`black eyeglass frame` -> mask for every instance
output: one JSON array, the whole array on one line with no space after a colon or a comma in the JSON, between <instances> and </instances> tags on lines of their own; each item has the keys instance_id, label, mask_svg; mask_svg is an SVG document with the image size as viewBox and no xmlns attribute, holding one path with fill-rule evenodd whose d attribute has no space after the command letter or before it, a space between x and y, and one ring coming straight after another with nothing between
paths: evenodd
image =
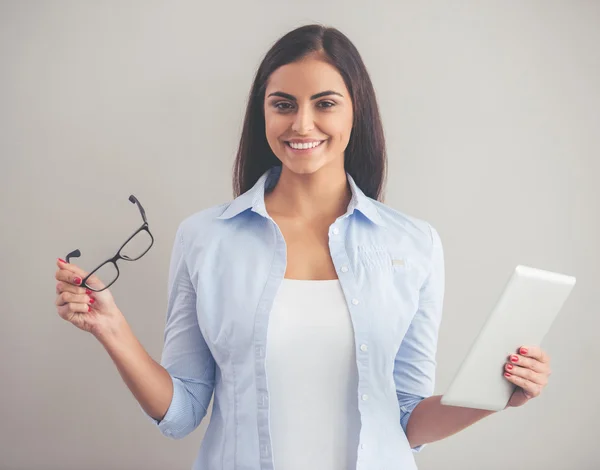
<instances>
[{"instance_id":1,"label":"black eyeglass frame","mask_svg":"<svg viewBox=\"0 0 600 470\"><path fill-rule=\"evenodd\" d=\"M132 203L137 205L144 222L121 246L117 252L116 255L100 264L83 279L80 285L94 292L100 292L108 288L115 283L121 273L116 262L121 259L127 261L136 261L145 255L153 245L154 239L148 227L148 223L144 209L138 200L134 195L130 195L128 200ZM140 232L145 230L151 236L151 244L142 254L135 258L131 258L126 255L121 255L120 253L124 246ZM101 289L96 289L88 285L86 281L97 271L107 263L113 263L117 271L117 275L112 282ZM76 249L68 254L65 258L67 263L70 263L70 258L76 258L81 256L80 250Z\"/></svg>"}]
</instances>

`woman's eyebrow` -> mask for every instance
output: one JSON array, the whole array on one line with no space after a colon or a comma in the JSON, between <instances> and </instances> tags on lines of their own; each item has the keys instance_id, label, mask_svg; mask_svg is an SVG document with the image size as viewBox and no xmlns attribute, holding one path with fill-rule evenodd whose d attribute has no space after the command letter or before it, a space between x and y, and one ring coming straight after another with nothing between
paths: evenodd
<instances>
[{"instance_id":1,"label":"woman's eyebrow","mask_svg":"<svg viewBox=\"0 0 600 470\"><path fill-rule=\"evenodd\" d=\"M324 96L331 95L337 95L341 97L343 97L343 95L337 92L331 90L327 90L311 96L310 100L314 100ZM267 98L273 96L277 96L285 98L295 102L298 100L292 95L282 92L274 92L270 94L269 94Z\"/></svg>"}]
</instances>

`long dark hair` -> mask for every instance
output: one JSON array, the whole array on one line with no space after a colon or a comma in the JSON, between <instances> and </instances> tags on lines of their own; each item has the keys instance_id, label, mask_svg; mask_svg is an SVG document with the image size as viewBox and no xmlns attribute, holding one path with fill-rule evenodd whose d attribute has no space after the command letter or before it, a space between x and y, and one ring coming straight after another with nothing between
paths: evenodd
<instances>
[{"instance_id":1,"label":"long dark hair","mask_svg":"<svg viewBox=\"0 0 600 470\"><path fill-rule=\"evenodd\" d=\"M233 184L234 198L250 189L264 172L273 166L282 164L268 144L265 131L264 102L267 80L274 71L282 66L299 60L312 53L316 53L339 71L351 96L353 107L353 126L344 158L345 171L350 174L358 186L367 196L383 202L383 188L387 174L387 161L384 134L374 89L368 73L357 49L345 35L335 28L314 24L300 27L286 34L278 40L266 54L257 71L249 96L242 133L233 171Z\"/></svg>"}]
</instances>

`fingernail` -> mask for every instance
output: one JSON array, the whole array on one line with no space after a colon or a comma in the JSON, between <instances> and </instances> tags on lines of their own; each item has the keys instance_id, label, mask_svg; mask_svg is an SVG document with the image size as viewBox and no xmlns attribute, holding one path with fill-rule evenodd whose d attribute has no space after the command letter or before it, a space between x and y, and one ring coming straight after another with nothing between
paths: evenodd
<instances>
[{"instance_id":1,"label":"fingernail","mask_svg":"<svg viewBox=\"0 0 600 470\"><path fill-rule=\"evenodd\" d=\"M521 348L520 350L521 354L525 355L525 353L526 355L528 351L527 348Z\"/></svg>"},{"instance_id":2,"label":"fingernail","mask_svg":"<svg viewBox=\"0 0 600 470\"><path fill-rule=\"evenodd\" d=\"M82 280L80 277L75 277L73 280L74 283L78 285L81 284Z\"/></svg>"},{"instance_id":3,"label":"fingernail","mask_svg":"<svg viewBox=\"0 0 600 470\"><path fill-rule=\"evenodd\" d=\"M86 288L86 293L87 295L91 295L92 291L91 290Z\"/></svg>"},{"instance_id":4,"label":"fingernail","mask_svg":"<svg viewBox=\"0 0 600 470\"><path fill-rule=\"evenodd\" d=\"M510 377L512 375L508 373L504 373L505 378L506 377Z\"/></svg>"},{"instance_id":5,"label":"fingernail","mask_svg":"<svg viewBox=\"0 0 600 470\"><path fill-rule=\"evenodd\" d=\"M511 361L516 363L517 361L518 363L518 357L513 355L512 357L511 355Z\"/></svg>"},{"instance_id":6,"label":"fingernail","mask_svg":"<svg viewBox=\"0 0 600 470\"><path fill-rule=\"evenodd\" d=\"M507 364L506 367L508 370L512 370L513 368L513 366L511 364Z\"/></svg>"},{"instance_id":7,"label":"fingernail","mask_svg":"<svg viewBox=\"0 0 600 470\"><path fill-rule=\"evenodd\" d=\"M91 306L88 306L88 312L92 311L91 310Z\"/></svg>"},{"instance_id":8,"label":"fingernail","mask_svg":"<svg viewBox=\"0 0 600 470\"><path fill-rule=\"evenodd\" d=\"M95 300L92 296L90 299L90 304L92 304L96 301Z\"/></svg>"},{"instance_id":9,"label":"fingernail","mask_svg":"<svg viewBox=\"0 0 600 470\"><path fill-rule=\"evenodd\" d=\"M66 261L61 258L58 258L59 261L65 264L66 264Z\"/></svg>"}]
</instances>

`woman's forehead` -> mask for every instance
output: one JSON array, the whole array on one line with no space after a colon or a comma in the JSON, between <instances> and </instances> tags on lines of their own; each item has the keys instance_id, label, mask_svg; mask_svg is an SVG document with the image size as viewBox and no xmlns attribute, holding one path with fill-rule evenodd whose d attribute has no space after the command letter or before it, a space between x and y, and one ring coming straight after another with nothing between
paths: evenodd
<instances>
[{"instance_id":1,"label":"woman's forehead","mask_svg":"<svg viewBox=\"0 0 600 470\"><path fill-rule=\"evenodd\" d=\"M331 90L346 96L347 92L342 76L336 68L330 64L321 60L309 59L305 59L300 61L284 65L275 70L269 78L266 90L268 94L275 91L280 91L293 95L298 98L304 98L326 90Z\"/></svg>"}]
</instances>

